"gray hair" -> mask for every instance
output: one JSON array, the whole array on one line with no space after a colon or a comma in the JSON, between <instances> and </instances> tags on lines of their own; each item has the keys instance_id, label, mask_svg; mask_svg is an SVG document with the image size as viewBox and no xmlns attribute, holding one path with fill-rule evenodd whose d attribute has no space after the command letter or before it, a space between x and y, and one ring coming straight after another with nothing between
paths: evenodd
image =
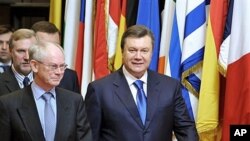
<instances>
[{"instance_id":1,"label":"gray hair","mask_svg":"<svg viewBox=\"0 0 250 141\"><path fill-rule=\"evenodd\" d=\"M59 48L64 55L64 51L60 45L56 43L43 41L38 41L37 43L32 45L29 49L29 56L30 60L35 60L40 61L44 60L44 57L45 59L48 51L49 53L51 46L55 46Z\"/></svg>"}]
</instances>

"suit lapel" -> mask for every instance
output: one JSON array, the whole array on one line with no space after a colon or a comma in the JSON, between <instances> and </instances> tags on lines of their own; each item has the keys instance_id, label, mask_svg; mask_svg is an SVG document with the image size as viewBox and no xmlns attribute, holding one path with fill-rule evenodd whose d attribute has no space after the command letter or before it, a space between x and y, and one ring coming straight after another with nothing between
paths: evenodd
<instances>
[{"instance_id":1,"label":"suit lapel","mask_svg":"<svg viewBox=\"0 0 250 141\"><path fill-rule=\"evenodd\" d=\"M144 127L140 118L140 116L137 107L135 103L131 92L125 77L121 69L120 69L117 74L118 74L113 84L115 85L116 89L115 88L115 93L119 98L131 115L134 120L143 128L145 128Z\"/></svg>"},{"instance_id":2,"label":"suit lapel","mask_svg":"<svg viewBox=\"0 0 250 141\"><path fill-rule=\"evenodd\" d=\"M19 90L20 88L18 83L16 79L14 74L10 68L8 71L7 70L3 78L5 80L2 80L6 82L6 86L9 91L12 92L16 90Z\"/></svg>"},{"instance_id":3,"label":"suit lapel","mask_svg":"<svg viewBox=\"0 0 250 141\"><path fill-rule=\"evenodd\" d=\"M55 140L60 140L61 136L66 132L67 132L68 127L67 129L68 122L66 122L74 119L70 118L73 116L69 114L70 106L71 105L68 105L66 101L67 101L67 95L65 98L65 93L60 90L62 89L56 88L56 93L57 109L57 123L55 136Z\"/></svg>"},{"instance_id":4,"label":"suit lapel","mask_svg":"<svg viewBox=\"0 0 250 141\"><path fill-rule=\"evenodd\" d=\"M24 88L22 92L21 90L20 96L21 94L21 99L20 99L22 102L20 108L17 109L17 113L18 112L23 123L26 129L30 136L31 136L32 140L45 140L44 137L43 131L41 125L39 118L38 112L37 111L36 106L31 89L30 85L29 87Z\"/></svg>"},{"instance_id":5,"label":"suit lapel","mask_svg":"<svg viewBox=\"0 0 250 141\"><path fill-rule=\"evenodd\" d=\"M148 80L147 93L147 115L146 119L147 119L145 124L145 128L146 130L149 126L153 118L154 114L157 109L158 100L159 96L159 89L160 91L159 84L160 82L156 74L155 76L154 73L150 71L148 71L148 77L147 82Z\"/></svg>"}]
</instances>

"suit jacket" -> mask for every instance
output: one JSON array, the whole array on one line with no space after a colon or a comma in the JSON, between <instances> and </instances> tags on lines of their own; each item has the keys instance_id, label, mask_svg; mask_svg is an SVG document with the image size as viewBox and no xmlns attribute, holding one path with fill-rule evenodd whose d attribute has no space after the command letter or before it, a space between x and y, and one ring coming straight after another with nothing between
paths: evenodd
<instances>
[{"instance_id":1,"label":"suit jacket","mask_svg":"<svg viewBox=\"0 0 250 141\"><path fill-rule=\"evenodd\" d=\"M45 141L45 140L38 113L31 88L31 86L29 86L9 94L0 97L0 133L1 141ZM82 96L73 92L60 88L56 88L57 117L57 123L55 137L55 141L92 141L92 136L89 124L87 120L87 116L85 110L85 108Z\"/></svg>"},{"instance_id":2,"label":"suit jacket","mask_svg":"<svg viewBox=\"0 0 250 141\"><path fill-rule=\"evenodd\" d=\"M80 93L80 90L79 83L76 71L67 68L64 73L64 75L59 85L57 86L68 90L69 90L73 91L77 93Z\"/></svg>"},{"instance_id":3,"label":"suit jacket","mask_svg":"<svg viewBox=\"0 0 250 141\"><path fill-rule=\"evenodd\" d=\"M121 69L102 79L90 83L88 87L85 99L87 112L92 130L94 141L172 141L172 131L174 131L178 141L198 141L198 137L194 122L190 118L184 101L181 94L180 84L178 81L166 76L148 70L147 87L147 113L145 126L143 125L126 79Z\"/></svg>"},{"instance_id":4,"label":"suit jacket","mask_svg":"<svg viewBox=\"0 0 250 141\"><path fill-rule=\"evenodd\" d=\"M0 96L3 95L7 94L20 89L20 87L11 68L9 67L5 72L0 74ZM64 73L64 75L59 85L57 86L71 91L77 92L75 93L80 93L80 90L77 76L75 71L68 69L66 69Z\"/></svg>"}]
</instances>

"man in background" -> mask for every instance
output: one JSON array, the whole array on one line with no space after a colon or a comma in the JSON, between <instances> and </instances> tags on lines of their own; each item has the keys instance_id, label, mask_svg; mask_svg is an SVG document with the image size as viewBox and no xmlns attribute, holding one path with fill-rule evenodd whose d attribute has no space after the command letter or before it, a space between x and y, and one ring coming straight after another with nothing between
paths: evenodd
<instances>
[{"instance_id":1,"label":"man in background","mask_svg":"<svg viewBox=\"0 0 250 141\"><path fill-rule=\"evenodd\" d=\"M35 31L37 39L43 41L48 41L56 43L61 44L61 39L60 41L61 35L60 37L60 32L56 26L54 24L47 21L39 21L32 25L31 29ZM72 70L67 68L65 71L64 75L59 85L59 87L67 89L75 92L80 93L80 88L78 78L76 72L77 71Z\"/></svg>"},{"instance_id":2,"label":"man in background","mask_svg":"<svg viewBox=\"0 0 250 141\"><path fill-rule=\"evenodd\" d=\"M6 25L0 25L0 73L3 73L11 64L11 57L9 49L9 40L11 36L14 31L15 30L10 27L12 26Z\"/></svg>"},{"instance_id":3,"label":"man in background","mask_svg":"<svg viewBox=\"0 0 250 141\"><path fill-rule=\"evenodd\" d=\"M14 32L11 36L9 44L10 52L12 60L12 65L4 73L0 74L0 96L14 91L24 87L30 84L33 80L33 74L30 66L28 50L31 45L37 42L34 31L29 29L19 29Z\"/></svg>"},{"instance_id":4,"label":"man in background","mask_svg":"<svg viewBox=\"0 0 250 141\"><path fill-rule=\"evenodd\" d=\"M66 67L64 55L62 48L57 44L49 42L39 42L39 43L32 45L29 49L30 62L32 70L34 74L34 80L31 85L7 95L1 96L0 99L0 133L1 141L73 141L92 141L92 137L90 128L85 109L84 101L82 96L74 92L57 87L62 79Z\"/></svg>"}]
</instances>

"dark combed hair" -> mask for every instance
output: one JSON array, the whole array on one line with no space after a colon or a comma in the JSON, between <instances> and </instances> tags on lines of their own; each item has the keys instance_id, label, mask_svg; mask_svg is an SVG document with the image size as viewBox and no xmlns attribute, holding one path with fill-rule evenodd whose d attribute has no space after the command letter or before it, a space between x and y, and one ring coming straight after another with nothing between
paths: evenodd
<instances>
[{"instance_id":1,"label":"dark combed hair","mask_svg":"<svg viewBox=\"0 0 250 141\"><path fill-rule=\"evenodd\" d=\"M152 32L146 27L142 25L136 25L129 27L124 33L121 39L121 48L123 51L125 43L127 38L131 37L134 38L139 38L143 37L148 36L152 39L152 46L154 46L154 36Z\"/></svg>"},{"instance_id":2,"label":"dark combed hair","mask_svg":"<svg viewBox=\"0 0 250 141\"><path fill-rule=\"evenodd\" d=\"M57 31L60 35L60 31L59 30L54 24L47 21L40 21L35 23L34 23L31 28L33 30L35 31L33 32L41 32L50 33L54 34L52 33L57 33Z\"/></svg>"},{"instance_id":3,"label":"dark combed hair","mask_svg":"<svg viewBox=\"0 0 250 141\"><path fill-rule=\"evenodd\" d=\"M10 32L14 32L15 30L12 26L8 25L0 25L0 34L4 34Z\"/></svg>"}]
</instances>

